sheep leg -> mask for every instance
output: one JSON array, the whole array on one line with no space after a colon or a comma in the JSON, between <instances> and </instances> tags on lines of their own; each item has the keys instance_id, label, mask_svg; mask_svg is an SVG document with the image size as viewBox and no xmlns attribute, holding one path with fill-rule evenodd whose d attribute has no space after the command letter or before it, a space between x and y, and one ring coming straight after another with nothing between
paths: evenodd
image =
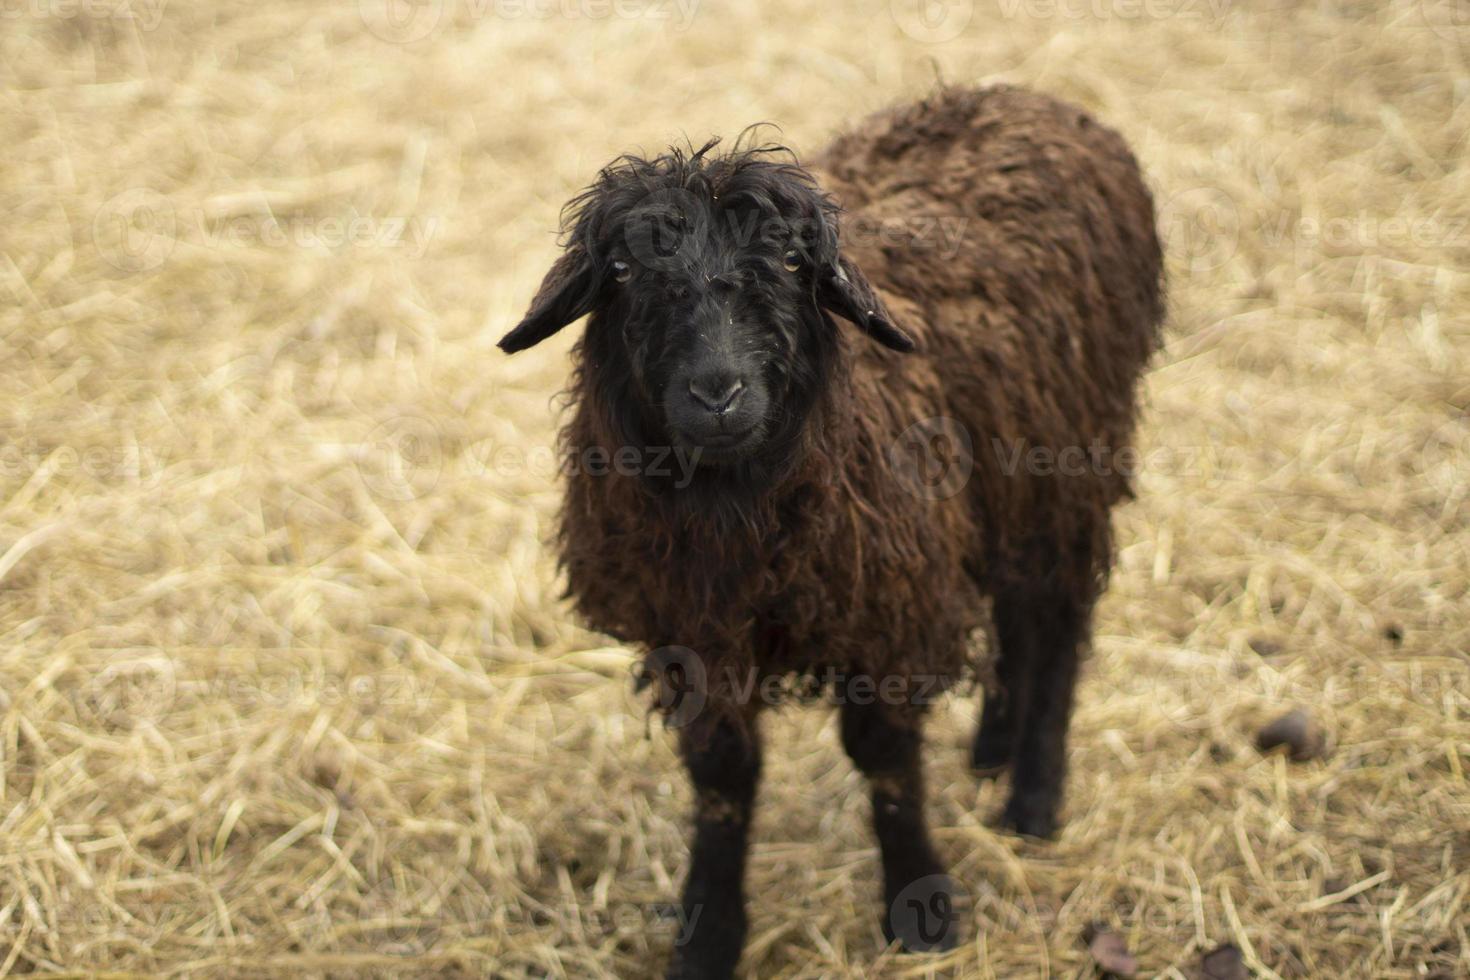
<instances>
[{"instance_id":1,"label":"sheep leg","mask_svg":"<svg viewBox=\"0 0 1470 980\"><path fill-rule=\"evenodd\" d=\"M1014 752L1018 717L1028 697L1030 676L1023 658L1012 644L1002 644L998 655L996 671L999 689L985 691L980 722L972 748L972 768L982 777L995 776L1010 764Z\"/></svg>"},{"instance_id":2,"label":"sheep leg","mask_svg":"<svg viewBox=\"0 0 1470 980\"><path fill-rule=\"evenodd\" d=\"M879 703L857 703L847 698L841 708L841 737L848 755L869 780L873 824L880 849L885 891L884 937L891 942L897 938L908 952L951 948L958 942L958 915L953 904L954 886L934 852L923 816L922 737L919 712Z\"/></svg>"},{"instance_id":3,"label":"sheep leg","mask_svg":"<svg viewBox=\"0 0 1470 980\"><path fill-rule=\"evenodd\" d=\"M1011 796L1001 822L1025 835L1045 838L1055 835L1066 769L1066 742L1079 661L1079 648L1087 628L1087 604L1068 597L1024 595L997 602L997 625L1003 647L1010 647L1002 656L1012 658L1027 676L1022 687L1024 699L1018 716L1013 756Z\"/></svg>"},{"instance_id":4,"label":"sheep leg","mask_svg":"<svg viewBox=\"0 0 1470 980\"><path fill-rule=\"evenodd\" d=\"M668 977L683 980L731 977L739 959L748 928L742 891L750 824L761 764L760 748L753 720L743 728L729 719L707 717L681 730L680 749L695 792L694 830L690 863L681 903L680 931Z\"/></svg>"}]
</instances>

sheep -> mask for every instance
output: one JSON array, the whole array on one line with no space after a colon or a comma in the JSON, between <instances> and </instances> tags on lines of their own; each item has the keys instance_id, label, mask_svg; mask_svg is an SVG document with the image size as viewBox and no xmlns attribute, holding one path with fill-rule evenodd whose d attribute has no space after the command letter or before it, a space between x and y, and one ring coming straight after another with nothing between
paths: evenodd
<instances>
[{"instance_id":1,"label":"sheep","mask_svg":"<svg viewBox=\"0 0 1470 980\"><path fill-rule=\"evenodd\" d=\"M572 604L589 626L642 649L695 791L694 831L681 908L694 930L674 954L671 977L728 977L739 959L747 928L742 879L762 754L757 717L779 692L823 693L839 704L841 744L868 781L887 906L882 931L909 951L951 947L957 938L953 880L944 873L924 824L921 722L936 693L973 674L971 634L988 629L999 647L971 754L976 771L1012 773L1002 824L1028 836L1049 837L1057 830L1073 691L1093 608L1111 565L1110 507L1131 493L1119 456L1134 431L1137 379L1160 340L1164 285L1151 196L1123 139L1074 106L1018 87L945 87L919 102L871 115L803 167L791 151L750 138L615 160L567 207L565 247L502 349L512 354L591 314L575 347L562 447L571 461L557 539ZM654 464L673 453L689 468Z\"/></svg>"}]
</instances>

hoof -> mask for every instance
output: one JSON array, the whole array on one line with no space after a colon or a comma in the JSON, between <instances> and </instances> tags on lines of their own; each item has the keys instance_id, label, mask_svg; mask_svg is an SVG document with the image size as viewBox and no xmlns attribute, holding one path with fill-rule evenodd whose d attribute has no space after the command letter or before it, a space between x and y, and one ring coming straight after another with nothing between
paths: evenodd
<instances>
[{"instance_id":1,"label":"hoof","mask_svg":"<svg viewBox=\"0 0 1470 980\"><path fill-rule=\"evenodd\" d=\"M732 977L739 958L739 950L711 953L707 951L697 950L676 952L674 959L665 975L666 980L727 980Z\"/></svg>"},{"instance_id":2,"label":"hoof","mask_svg":"<svg viewBox=\"0 0 1470 980\"><path fill-rule=\"evenodd\" d=\"M972 771L980 778L993 778L1003 773L1009 765L1011 757L1011 739L1006 735L989 733L982 730L977 734L972 747L971 764Z\"/></svg>"},{"instance_id":3,"label":"hoof","mask_svg":"<svg viewBox=\"0 0 1470 980\"><path fill-rule=\"evenodd\" d=\"M680 918L680 933L675 942L674 953L665 976L669 980L725 980L733 976L742 952L747 928L743 907L723 905L706 908L696 903L685 907L698 910Z\"/></svg>"},{"instance_id":4,"label":"hoof","mask_svg":"<svg viewBox=\"0 0 1470 980\"><path fill-rule=\"evenodd\" d=\"M1002 814L1001 825L1023 836L1045 840L1054 839L1059 826L1057 815L1057 802L1049 796L1014 794Z\"/></svg>"}]
</instances>

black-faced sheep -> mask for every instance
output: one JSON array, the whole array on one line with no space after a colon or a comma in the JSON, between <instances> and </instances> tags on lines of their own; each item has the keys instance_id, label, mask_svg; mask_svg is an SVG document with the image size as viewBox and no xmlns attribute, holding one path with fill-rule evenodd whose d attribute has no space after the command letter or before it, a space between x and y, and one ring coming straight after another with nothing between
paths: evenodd
<instances>
[{"instance_id":1,"label":"black-faced sheep","mask_svg":"<svg viewBox=\"0 0 1470 980\"><path fill-rule=\"evenodd\" d=\"M561 436L572 465L558 540L573 602L589 625L644 648L675 722L697 800L684 912L698 923L672 966L674 976L728 976L747 932L741 882L761 756L756 722L773 678L815 679L840 705L841 742L869 781L889 909L885 934L917 949L953 944L955 929L930 932L902 909L917 886L920 908L944 909L949 886L922 820L921 719L933 693L965 675L969 637L992 600L998 685L986 694L973 760L980 770L1010 765L1012 785L1003 823L1040 837L1055 831L1074 682L1093 607L1111 561L1110 507L1130 492L1115 456L1134 430L1136 379L1160 340L1161 259L1150 194L1124 141L1077 108L1035 93L1000 87L951 90L867 119L804 167L779 148L742 146L616 160L569 206L567 246L502 349L514 353L591 314L575 352L570 419Z\"/></svg>"}]
</instances>

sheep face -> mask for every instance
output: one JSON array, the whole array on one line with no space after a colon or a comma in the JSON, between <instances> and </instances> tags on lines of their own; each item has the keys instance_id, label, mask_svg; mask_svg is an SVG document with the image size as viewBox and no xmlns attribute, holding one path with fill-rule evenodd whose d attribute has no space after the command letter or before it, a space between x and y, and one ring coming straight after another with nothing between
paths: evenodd
<instances>
[{"instance_id":1,"label":"sheep face","mask_svg":"<svg viewBox=\"0 0 1470 980\"><path fill-rule=\"evenodd\" d=\"M719 199L679 189L635 201L619 219L621 241L610 246L611 281L601 319L621 337L618 351L652 425L708 465L739 462L756 453L786 419L798 420L803 413L787 401L790 393L814 390L822 361L815 305L808 300L809 280L802 268L816 245L798 220L774 210L762 214L762 202L742 200L738 190Z\"/></svg>"},{"instance_id":2,"label":"sheep face","mask_svg":"<svg viewBox=\"0 0 1470 980\"><path fill-rule=\"evenodd\" d=\"M500 342L508 353L531 346L582 315L591 313L580 359L600 397L629 445L673 445L703 466L730 468L788 454L827 375L838 341L828 311L845 318L889 348L911 351L912 340L895 325L858 268L839 253L837 207L786 151L772 146L715 155L713 142L688 155L676 150L652 159L625 157L604 169L595 183L568 205L566 250L546 277L525 319Z\"/></svg>"}]
</instances>

